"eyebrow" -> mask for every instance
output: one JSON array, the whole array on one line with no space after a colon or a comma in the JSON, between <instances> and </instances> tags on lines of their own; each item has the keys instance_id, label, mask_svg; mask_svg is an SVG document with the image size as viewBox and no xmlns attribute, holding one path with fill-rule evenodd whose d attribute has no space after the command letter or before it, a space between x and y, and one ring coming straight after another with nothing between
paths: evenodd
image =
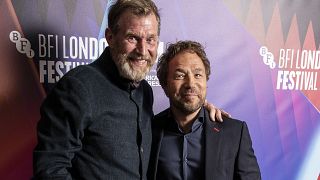
<instances>
[{"instance_id":1,"label":"eyebrow","mask_svg":"<svg viewBox=\"0 0 320 180\"><path fill-rule=\"evenodd\" d=\"M135 36L141 38L142 38L141 34L140 36L139 33L134 32L130 30L129 29L126 33L127 36ZM158 37L158 35L156 34L146 34L146 38L151 38Z\"/></svg>"},{"instance_id":2,"label":"eyebrow","mask_svg":"<svg viewBox=\"0 0 320 180\"><path fill-rule=\"evenodd\" d=\"M175 69L175 72L180 72L185 73L185 70L181 69L182 68L179 68Z\"/></svg>"},{"instance_id":3,"label":"eyebrow","mask_svg":"<svg viewBox=\"0 0 320 180\"><path fill-rule=\"evenodd\" d=\"M131 36L140 37L138 34L130 31L129 30L126 34L126 36Z\"/></svg>"},{"instance_id":4,"label":"eyebrow","mask_svg":"<svg viewBox=\"0 0 320 180\"><path fill-rule=\"evenodd\" d=\"M193 71L198 72L203 72L203 69L201 68L197 68Z\"/></svg>"},{"instance_id":5,"label":"eyebrow","mask_svg":"<svg viewBox=\"0 0 320 180\"><path fill-rule=\"evenodd\" d=\"M196 68L196 69L191 72L191 73L195 74L196 73L202 73L206 71L201 68ZM182 73L187 74L188 72L180 68L176 68L178 69L175 69L174 73Z\"/></svg>"},{"instance_id":6,"label":"eyebrow","mask_svg":"<svg viewBox=\"0 0 320 180\"><path fill-rule=\"evenodd\" d=\"M147 37L150 38L157 38L159 36L156 34L152 34L148 35L147 33Z\"/></svg>"}]
</instances>

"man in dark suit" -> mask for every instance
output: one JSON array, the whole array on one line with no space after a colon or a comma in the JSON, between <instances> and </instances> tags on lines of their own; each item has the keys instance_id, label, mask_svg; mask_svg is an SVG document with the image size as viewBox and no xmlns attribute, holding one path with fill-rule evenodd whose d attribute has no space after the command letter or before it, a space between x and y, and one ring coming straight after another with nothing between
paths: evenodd
<instances>
[{"instance_id":1,"label":"man in dark suit","mask_svg":"<svg viewBox=\"0 0 320 180\"><path fill-rule=\"evenodd\" d=\"M206 95L207 82L210 74L210 64L203 48L199 43L191 41L181 41L169 46L167 50L160 58L157 69L157 74L161 85L170 101L170 107L156 116L152 124L153 136L151 156L148 175L150 179L164 180L183 179L198 180L205 179L224 180L235 179L256 180L261 179L259 167L253 150L248 128L245 122L225 117L223 122L211 122L207 112L203 107Z\"/></svg>"},{"instance_id":2,"label":"man in dark suit","mask_svg":"<svg viewBox=\"0 0 320 180\"><path fill-rule=\"evenodd\" d=\"M152 133L151 128L153 98L152 88L144 78L149 72L152 66L156 61L160 30L160 17L156 6L152 0L118 0L110 8L108 16L108 27L105 34L109 45L98 59L89 65L78 67L68 72L55 86L44 101L41 107L41 118L37 127L38 142L33 154L34 179L77 179L140 180L146 178L150 154ZM212 115L219 114L219 109L211 108Z\"/></svg>"}]
</instances>

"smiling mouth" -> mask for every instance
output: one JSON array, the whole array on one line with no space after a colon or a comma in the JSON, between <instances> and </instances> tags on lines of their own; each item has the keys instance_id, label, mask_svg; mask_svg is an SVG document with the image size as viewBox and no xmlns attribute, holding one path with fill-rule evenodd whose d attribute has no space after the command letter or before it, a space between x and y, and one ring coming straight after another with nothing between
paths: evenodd
<instances>
[{"instance_id":1,"label":"smiling mouth","mask_svg":"<svg viewBox=\"0 0 320 180\"><path fill-rule=\"evenodd\" d=\"M133 65L141 67L142 66L146 66L147 62L146 60L142 59L130 59L130 61Z\"/></svg>"}]
</instances>

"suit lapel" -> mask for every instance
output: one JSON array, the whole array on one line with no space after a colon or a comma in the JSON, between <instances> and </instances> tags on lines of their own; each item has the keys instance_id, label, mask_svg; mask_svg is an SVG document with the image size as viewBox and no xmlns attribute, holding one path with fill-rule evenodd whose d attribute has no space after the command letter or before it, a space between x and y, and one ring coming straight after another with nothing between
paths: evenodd
<instances>
[{"instance_id":1,"label":"suit lapel","mask_svg":"<svg viewBox=\"0 0 320 180\"><path fill-rule=\"evenodd\" d=\"M168 108L164 113L166 114L165 118L159 119L156 121L154 121L153 128L152 136L153 136L152 144L151 159L151 169L153 172L152 176L151 178L155 180L156 178L157 173L159 156L161 147L162 141L164 134L164 130L166 125L168 125L169 118L167 117L169 112Z\"/></svg>"},{"instance_id":2,"label":"suit lapel","mask_svg":"<svg viewBox=\"0 0 320 180\"><path fill-rule=\"evenodd\" d=\"M165 131L161 128L162 129L158 129L157 136L155 138L157 139L155 140L156 146L155 144L156 148L156 153L155 151L156 155L153 157L156 157L154 167L154 171L155 171L154 175L154 179L156 179L157 170L158 166L159 153L160 153L161 144L164 132Z\"/></svg>"},{"instance_id":3,"label":"suit lapel","mask_svg":"<svg viewBox=\"0 0 320 180\"><path fill-rule=\"evenodd\" d=\"M223 131L221 123L213 122L210 120L207 111L205 111L205 178L206 180L210 179L214 179L216 175L216 171L218 170L219 166L219 160L221 136L222 131Z\"/></svg>"}]
</instances>

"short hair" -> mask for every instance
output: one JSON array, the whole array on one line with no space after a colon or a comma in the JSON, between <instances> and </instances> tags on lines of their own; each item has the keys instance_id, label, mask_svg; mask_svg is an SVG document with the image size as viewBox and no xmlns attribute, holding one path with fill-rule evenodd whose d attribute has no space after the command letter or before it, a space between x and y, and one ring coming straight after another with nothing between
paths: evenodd
<instances>
[{"instance_id":1,"label":"short hair","mask_svg":"<svg viewBox=\"0 0 320 180\"><path fill-rule=\"evenodd\" d=\"M154 14L158 23L158 35L160 35L160 17L159 12L157 7L152 0L117 0L117 2L113 4L110 8L108 16L108 26L111 30L112 32L116 34L119 30L119 25L118 23L119 19L123 13L127 11L127 10L133 14L139 16L145 16L149 15Z\"/></svg>"},{"instance_id":2,"label":"short hair","mask_svg":"<svg viewBox=\"0 0 320 180\"><path fill-rule=\"evenodd\" d=\"M203 47L200 43L193 41L178 41L178 42L170 44L168 46L167 50L163 53L159 59L157 66L157 76L159 80L161 86L163 87L167 85L167 79L169 66L169 62L177 55L180 53L185 52L195 53L199 56L203 63L204 64L207 81L208 80L211 72L210 67L210 62L207 57Z\"/></svg>"}]
</instances>

